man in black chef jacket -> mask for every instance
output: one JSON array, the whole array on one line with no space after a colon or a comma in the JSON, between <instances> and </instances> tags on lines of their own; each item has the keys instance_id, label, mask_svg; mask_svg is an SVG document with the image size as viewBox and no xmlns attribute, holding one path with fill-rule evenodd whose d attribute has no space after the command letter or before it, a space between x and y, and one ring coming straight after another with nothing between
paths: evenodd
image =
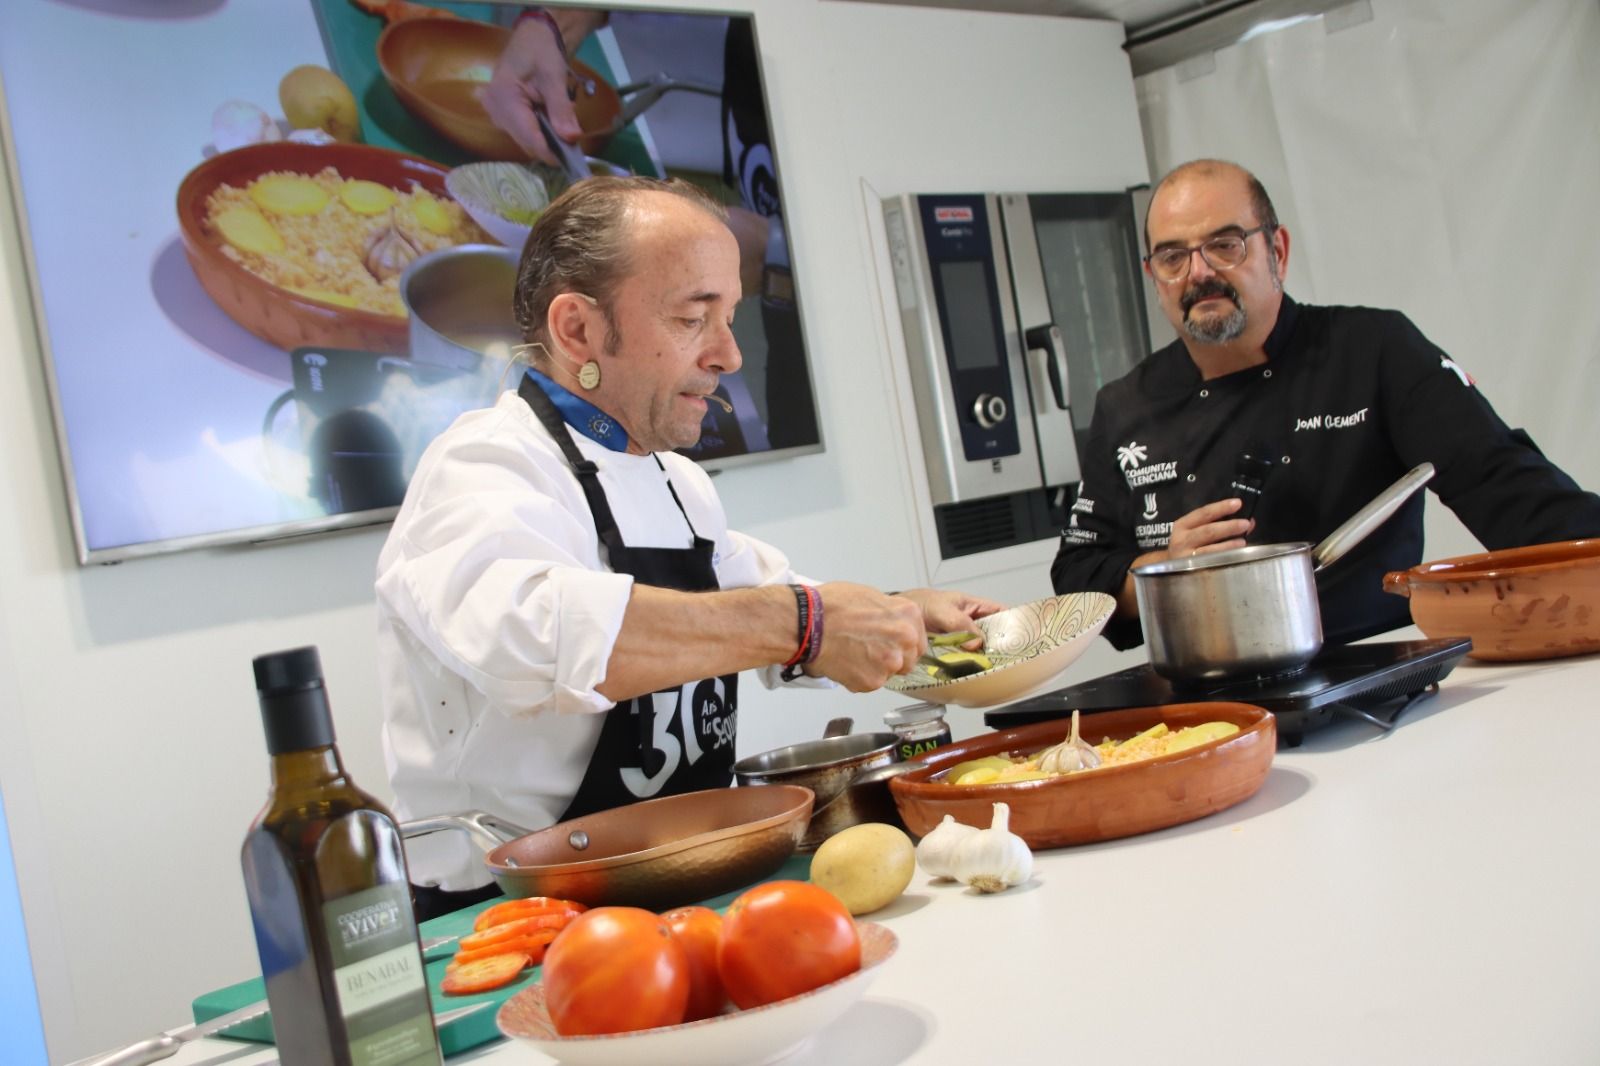
<instances>
[{"instance_id":1,"label":"man in black chef jacket","mask_svg":"<svg viewBox=\"0 0 1600 1066\"><path fill-rule=\"evenodd\" d=\"M1255 176L1232 163L1201 159L1176 168L1158 184L1146 216L1146 264L1163 311L1181 337L1099 392L1082 464L1083 478L1051 572L1055 591L1100 590L1116 596L1119 607L1105 634L1120 649L1142 641L1131 567L1260 542L1319 541L1410 468L1427 460L1438 470L1430 486L1484 545L1492 549L1600 535L1600 501L1546 459L1524 431L1507 428L1464 370L1397 311L1298 304L1283 291L1291 242ZM1318 577L1325 640L1345 642L1409 623L1407 600L1382 592L1381 575L1422 561L1424 496L1419 494L1348 556ZM1251 467L1247 459L1266 460L1263 486L1248 519L1234 482Z\"/></svg>"}]
</instances>

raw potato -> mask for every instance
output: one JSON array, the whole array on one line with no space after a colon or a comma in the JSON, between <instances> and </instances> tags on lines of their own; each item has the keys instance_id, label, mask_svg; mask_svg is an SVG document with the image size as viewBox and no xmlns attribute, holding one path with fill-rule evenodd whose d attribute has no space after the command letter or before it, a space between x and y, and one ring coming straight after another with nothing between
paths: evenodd
<instances>
[{"instance_id":1,"label":"raw potato","mask_svg":"<svg viewBox=\"0 0 1600 1066\"><path fill-rule=\"evenodd\" d=\"M295 129L321 129L339 141L350 143L360 141L360 119L356 99L345 82L328 69L313 65L302 65L285 75L279 85L279 99L289 125Z\"/></svg>"},{"instance_id":2,"label":"raw potato","mask_svg":"<svg viewBox=\"0 0 1600 1066\"><path fill-rule=\"evenodd\" d=\"M915 872L915 850L911 839L900 829L883 823L867 823L847 828L827 839L816 851L811 865L811 881L837 897L853 915L863 915L879 910L900 896L909 884Z\"/></svg>"}]
</instances>

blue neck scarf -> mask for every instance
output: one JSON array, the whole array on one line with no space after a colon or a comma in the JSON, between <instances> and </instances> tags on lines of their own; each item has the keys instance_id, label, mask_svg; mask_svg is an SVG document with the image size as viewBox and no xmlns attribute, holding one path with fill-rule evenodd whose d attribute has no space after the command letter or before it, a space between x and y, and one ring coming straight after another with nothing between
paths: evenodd
<instances>
[{"instance_id":1,"label":"blue neck scarf","mask_svg":"<svg viewBox=\"0 0 1600 1066\"><path fill-rule=\"evenodd\" d=\"M551 400L565 422L584 436L613 451L625 453L630 442L627 433L612 417L535 369L529 368L527 374Z\"/></svg>"}]
</instances>

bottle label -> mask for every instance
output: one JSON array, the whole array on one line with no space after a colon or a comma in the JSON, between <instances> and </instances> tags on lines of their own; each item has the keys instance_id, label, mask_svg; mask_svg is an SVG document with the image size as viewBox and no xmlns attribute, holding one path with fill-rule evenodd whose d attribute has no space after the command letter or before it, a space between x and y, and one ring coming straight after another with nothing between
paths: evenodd
<instances>
[{"instance_id":1,"label":"bottle label","mask_svg":"<svg viewBox=\"0 0 1600 1066\"><path fill-rule=\"evenodd\" d=\"M950 743L952 739L951 732L946 728L930 736L915 740L903 740L899 746L900 756L902 760L912 759Z\"/></svg>"},{"instance_id":2,"label":"bottle label","mask_svg":"<svg viewBox=\"0 0 1600 1066\"><path fill-rule=\"evenodd\" d=\"M352 1066L408 1066L439 1063L423 963L416 939L415 922L405 882L378 885L325 903L323 914L341 1013L346 1020Z\"/></svg>"}]
</instances>

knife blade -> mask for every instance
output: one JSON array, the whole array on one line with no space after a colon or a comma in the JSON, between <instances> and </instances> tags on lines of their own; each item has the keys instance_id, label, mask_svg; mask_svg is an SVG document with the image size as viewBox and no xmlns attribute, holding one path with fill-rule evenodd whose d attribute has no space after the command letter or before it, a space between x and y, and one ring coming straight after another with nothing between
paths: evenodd
<instances>
[{"instance_id":1,"label":"knife blade","mask_svg":"<svg viewBox=\"0 0 1600 1066\"><path fill-rule=\"evenodd\" d=\"M129 1044L124 1047L77 1062L72 1066L142 1066L172 1056L186 1043L221 1032L270 1013L268 1003L264 999L246 1005L228 1013ZM495 1001L483 1001L456 1008L435 1016L435 1027L439 1028L461 1018L493 1005Z\"/></svg>"}]
</instances>

